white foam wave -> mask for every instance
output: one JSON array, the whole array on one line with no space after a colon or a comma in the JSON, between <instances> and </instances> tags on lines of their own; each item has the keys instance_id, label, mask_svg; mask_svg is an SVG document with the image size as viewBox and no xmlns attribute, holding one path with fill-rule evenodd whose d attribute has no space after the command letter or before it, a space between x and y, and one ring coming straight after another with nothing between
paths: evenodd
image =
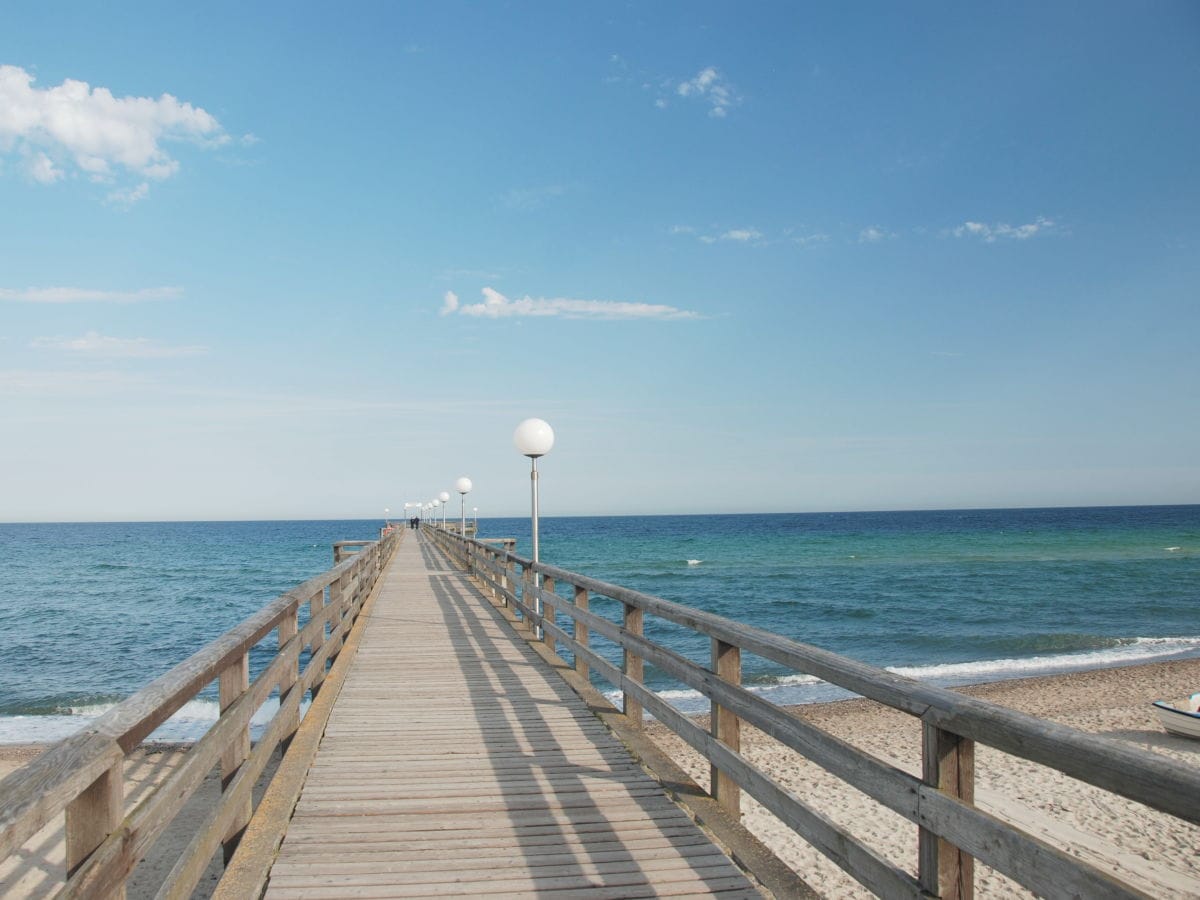
<instances>
[{"instance_id":1,"label":"white foam wave","mask_svg":"<svg viewBox=\"0 0 1200 900\"><path fill-rule=\"evenodd\" d=\"M1155 662L1200 655L1200 636L1194 637L1152 637L1136 638L1117 646L1098 650L1008 659L997 659L958 663L886 667L894 674L943 686L952 686ZM759 684L747 684L747 689L781 705L800 705L849 698L854 694L810 675L796 673L771 678ZM688 688L658 691L658 696L684 713L706 712L710 701L697 691ZM620 707L620 691L609 691L604 694L614 705Z\"/></svg>"},{"instance_id":2,"label":"white foam wave","mask_svg":"<svg viewBox=\"0 0 1200 900\"><path fill-rule=\"evenodd\" d=\"M49 743L55 742L82 730L116 705L110 703L72 707L69 714L0 716L0 744ZM200 699L189 701L147 738L147 743L189 743L199 740L219 717L219 704L214 701ZM262 705L251 718L251 737L257 739L278 711L279 703L277 698L271 698ZM308 701L302 704L301 714L307 711Z\"/></svg>"},{"instance_id":3,"label":"white foam wave","mask_svg":"<svg viewBox=\"0 0 1200 900\"><path fill-rule=\"evenodd\" d=\"M1101 649L1049 655L910 667L888 667L889 671L907 677L938 682L965 683L1129 665L1160 660L1200 652L1200 637L1180 637L1176 638L1136 638L1127 643Z\"/></svg>"}]
</instances>

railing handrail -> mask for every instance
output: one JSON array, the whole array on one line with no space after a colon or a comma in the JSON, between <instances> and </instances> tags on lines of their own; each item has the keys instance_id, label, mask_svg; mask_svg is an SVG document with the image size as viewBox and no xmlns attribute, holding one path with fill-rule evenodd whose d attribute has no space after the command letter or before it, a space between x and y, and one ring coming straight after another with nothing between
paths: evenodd
<instances>
[{"instance_id":1,"label":"railing handrail","mask_svg":"<svg viewBox=\"0 0 1200 900\"><path fill-rule=\"evenodd\" d=\"M576 667L590 666L622 692L640 721L642 706L708 758L717 769L745 788L794 827L813 829L807 836L852 875L886 896L938 890L937 853L924 839L926 833L1002 870L1022 883L1050 893L1079 891L1088 896L1141 896L1135 888L1034 839L1016 827L991 818L972 805L973 789L937 791L944 774L930 758L929 742L947 741L973 760L973 742L984 743L1193 823L1200 823L1200 769L1139 748L903 676L727 618L491 547L431 528L431 533L497 596L512 604L547 644L562 643L576 656ZM689 719L657 697L640 679L641 660L655 664L708 698L715 708L754 725L921 826L923 841L919 884L843 831L804 818L802 802L772 796L784 790L739 755L735 723L731 745L700 731ZM710 637L715 645L750 652L907 713L923 721L927 745L925 778L915 778L786 713L771 702L718 674L716 661L710 670L642 636L640 624L629 627L629 610L653 615ZM628 664L636 656L640 676L633 678L588 647L588 633L600 634L622 647ZM602 595L624 605L627 620L623 626L587 610L588 596ZM560 585L571 585L583 605L554 592ZM575 635L557 625L557 612L574 622ZM547 581L544 588L532 577L535 573ZM519 593L514 567L521 569ZM846 838L856 846L846 852Z\"/></svg>"},{"instance_id":2,"label":"railing handrail","mask_svg":"<svg viewBox=\"0 0 1200 900\"><path fill-rule=\"evenodd\" d=\"M234 740L249 746L249 718L277 685L281 689L280 709L267 727L276 743L286 737L284 715L298 722L301 694L320 684L326 662L333 657L379 572L402 535L397 533L377 542L360 542L365 549L280 595L77 732L46 749L31 762L0 780L0 862L11 854L55 815L67 810L68 875L85 871L124 817L120 787L120 769L127 754L211 682L222 678L221 714L189 754L191 772L172 774L188 793L162 802L162 810L154 809L161 787L139 805L130 816L152 821L153 827L136 835L137 848L149 846L216 761L229 753ZM280 633L279 648L254 682L233 690L227 703L225 675L241 664L248 679L248 651L276 628ZM309 623L302 629L295 628L299 607L311 603ZM301 649L310 649L310 661L303 676L295 672ZM84 879L83 894L111 889L110 881L97 886ZM305 688L285 702L285 685ZM228 765L230 779L245 760L245 755ZM99 863L130 869L138 860ZM86 810L103 806L104 823ZM84 808L73 823L72 808L78 803ZM198 765L200 758L209 760L207 768ZM106 779L117 780L116 793ZM105 869L104 878L114 877L112 871Z\"/></svg>"}]
</instances>

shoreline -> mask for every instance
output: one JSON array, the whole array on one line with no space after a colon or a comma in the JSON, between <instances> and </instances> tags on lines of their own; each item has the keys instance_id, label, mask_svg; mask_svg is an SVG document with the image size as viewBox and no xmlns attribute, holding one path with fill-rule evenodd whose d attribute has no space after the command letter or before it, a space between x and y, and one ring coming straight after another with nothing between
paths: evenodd
<instances>
[{"instance_id":1,"label":"shoreline","mask_svg":"<svg viewBox=\"0 0 1200 900\"><path fill-rule=\"evenodd\" d=\"M976 802L983 809L1076 856L1110 870L1156 897L1200 897L1200 828L1036 765L979 745L976 760ZM1155 699L1175 699L1200 689L1200 659L1185 659L996 681L957 687L951 690L1134 745L1194 765L1200 765L1200 741L1174 736L1161 728L1149 704ZM742 753L815 808L900 865L915 873L917 828L750 726L743 725ZM789 712L912 774L920 773L920 728L912 717L868 699L856 698L787 707ZM872 896L747 796L743 798L743 823L823 894L843 898ZM60 815L0 869L0 895L36 896L63 874L62 819ZM130 887L130 900L152 896L199 821L219 796L219 779L210 775L205 787L156 846ZM127 801L133 803L184 759L190 744L144 744L126 759ZM709 764L660 724L649 721L645 731L702 786L708 786ZM1023 898L1031 894L981 864L976 875L978 893L986 897ZM0 777L31 761L50 744L0 744ZM219 867L208 872L200 895L219 878ZM707 714L692 717L706 723Z\"/></svg>"}]
</instances>

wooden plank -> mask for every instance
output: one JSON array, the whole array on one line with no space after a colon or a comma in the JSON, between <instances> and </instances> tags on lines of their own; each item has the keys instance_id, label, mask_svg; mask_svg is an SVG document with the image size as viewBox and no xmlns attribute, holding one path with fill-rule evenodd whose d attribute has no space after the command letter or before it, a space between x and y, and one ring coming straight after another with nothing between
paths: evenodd
<instances>
[{"instance_id":1,"label":"wooden plank","mask_svg":"<svg viewBox=\"0 0 1200 900\"><path fill-rule=\"evenodd\" d=\"M404 892L440 895L620 889L620 896L754 891L745 877L641 769L570 688L507 630L502 618L461 573L441 568L422 540L403 544L382 583L376 606L321 742L268 882L266 896L352 896Z\"/></svg>"},{"instance_id":2,"label":"wooden plank","mask_svg":"<svg viewBox=\"0 0 1200 900\"><path fill-rule=\"evenodd\" d=\"M213 900L237 900L260 896L304 783L305 770L315 755L322 732L338 696L365 629L359 628L351 633L344 648L346 652L325 677L323 637L325 629L321 626L321 643L314 642L310 663L314 685L319 674L322 689L317 695L315 685L313 700L271 782L271 788L264 797L247 827L237 853L228 864L212 896ZM323 595L319 591L312 597L313 611L319 610ZM364 605L363 616L368 616L378 591ZM281 700L281 706L292 701L290 696Z\"/></svg>"}]
</instances>

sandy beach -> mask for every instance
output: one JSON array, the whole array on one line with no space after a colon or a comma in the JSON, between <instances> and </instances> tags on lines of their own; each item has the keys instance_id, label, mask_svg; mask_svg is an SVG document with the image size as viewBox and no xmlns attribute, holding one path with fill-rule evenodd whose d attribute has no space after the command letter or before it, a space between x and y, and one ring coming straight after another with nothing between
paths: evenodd
<instances>
[{"instance_id":1,"label":"sandy beach","mask_svg":"<svg viewBox=\"0 0 1200 900\"><path fill-rule=\"evenodd\" d=\"M981 745L976 754L976 803L982 808L1087 861L1113 871L1154 897L1200 897L1200 828L1039 766ZM1152 700L1178 698L1200 689L1200 659L993 683L963 688L964 693L1088 732L1122 740L1193 765L1200 765L1200 742L1170 735L1161 728L1149 705ZM913 825L804 760L755 729L743 726L743 753L815 808L915 875L917 832ZM916 776L920 771L920 731L915 718L862 699L793 708L796 715ZM743 822L824 895L841 899L873 896L745 795ZM649 732L701 785L708 786L708 766L688 746L657 724ZM977 891L980 896L1004 898L1033 896L1003 876L977 865Z\"/></svg>"},{"instance_id":2,"label":"sandy beach","mask_svg":"<svg viewBox=\"0 0 1200 900\"><path fill-rule=\"evenodd\" d=\"M1061 775L982 746L977 751L977 802L981 807L1089 861L1110 868L1155 897L1200 897L1200 829ZM1200 659L979 685L962 689L965 693L1086 731L1119 739L1194 765L1200 765L1200 742L1165 734L1148 706L1153 699L1181 697L1200 687ZM898 863L915 873L916 828L749 727L743 730L743 752L816 808ZM920 732L914 719L864 699L793 708L794 713L914 775L919 771ZM872 896L750 799L743 798L744 822L825 896L840 898ZM61 816L0 869L0 896L37 897L52 893L64 870ZM219 791L212 775L136 872L128 894L133 899L151 896ZM128 801L130 808L178 762L186 751L179 748L144 748L127 761ZM707 785L708 769L691 750L659 725L648 730L702 785ZM978 895L1003 898L1031 896L997 872L977 867ZM0 746L0 776L31 760L42 748L34 746ZM204 896L220 873L214 862L196 896Z\"/></svg>"}]
</instances>

